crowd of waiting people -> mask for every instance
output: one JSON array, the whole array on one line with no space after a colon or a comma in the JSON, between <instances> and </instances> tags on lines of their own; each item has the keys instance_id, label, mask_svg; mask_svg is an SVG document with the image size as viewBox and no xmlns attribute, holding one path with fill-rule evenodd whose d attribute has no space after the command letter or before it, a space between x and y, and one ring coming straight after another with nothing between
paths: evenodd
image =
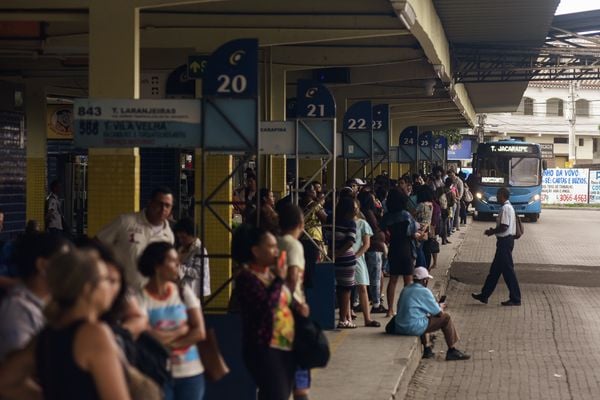
<instances>
[{"instance_id":1,"label":"crowd of waiting people","mask_svg":"<svg viewBox=\"0 0 600 400\"><path fill-rule=\"evenodd\" d=\"M71 241L53 229L43 233L33 221L23 234L3 248L10 248L0 282L0 399L203 399L205 389L204 368L197 344L207 338L201 299L210 293L210 274L206 249L195 235L194 222L186 218L172 224L173 193L167 188L155 189L145 210L120 216L99 231L93 239L84 237ZM396 181L380 175L371 186L359 179L350 180L337 194L335 201L323 191L320 182L302 183L296 206L291 194L276 202L270 189L257 189L255 175L249 174L236 206L244 216L244 223L233 233L232 256L238 265L234 291L243 319L242 345L244 363L257 386L260 399L308 399L311 372L298 366L293 357L294 319L311 315L303 289L312 285L312 277L318 262L329 258L335 261L336 290L340 329L356 329L356 312L362 312L365 328L381 327L371 314L379 313L394 317L395 293L400 276L406 286L428 280L428 271L436 267L440 246L451 242L447 239L466 222L465 177L437 168L429 175L405 176ZM436 328L448 331L449 348L458 338L442 309ZM427 274L415 275L415 267L423 267ZM390 276L384 295L383 276Z\"/></svg>"}]
</instances>

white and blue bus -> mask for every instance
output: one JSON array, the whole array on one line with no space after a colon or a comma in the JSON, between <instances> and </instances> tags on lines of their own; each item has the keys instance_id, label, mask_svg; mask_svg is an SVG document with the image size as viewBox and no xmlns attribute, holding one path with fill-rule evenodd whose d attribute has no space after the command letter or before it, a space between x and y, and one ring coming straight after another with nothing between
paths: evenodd
<instances>
[{"instance_id":1,"label":"white and blue bus","mask_svg":"<svg viewBox=\"0 0 600 400\"><path fill-rule=\"evenodd\" d=\"M470 180L475 186L473 191L474 197L473 204L477 219L487 219L498 213L500 206L496 197L496 193L499 187L507 187L511 193L510 200L517 214L527 217L530 221L535 222L539 219L541 211L541 198L543 170L545 169L545 160L542 160L540 145L510 139L494 142L482 143L478 145L477 153L473 154L473 175Z\"/></svg>"}]
</instances>

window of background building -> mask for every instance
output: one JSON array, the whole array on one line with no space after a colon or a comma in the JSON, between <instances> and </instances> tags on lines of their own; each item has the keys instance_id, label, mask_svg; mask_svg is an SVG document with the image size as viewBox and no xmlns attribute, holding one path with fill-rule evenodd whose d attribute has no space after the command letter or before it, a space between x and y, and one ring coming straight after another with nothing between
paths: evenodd
<instances>
[{"instance_id":1,"label":"window of background building","mask_svg":"<svg viewBox=\"0 0 600 400\"><path fill-rule=\"evenodd\" d=\"M584 146L584 139L580 138L579 139L579 146L582 147Z\"/></svg>"},{"instance_id":2,"label":"window of background building","mask_svg":"<svg viewBox=\"0 0 600 400\"><path fill-rule=\"evenodd\" d=\"M568 144L568 138L562 137L554 137L553 142L556 144Z\"/></svg>"},{"instance_id":3,"label":"window of background building","mask_svg":"<svg viewBox=\"0 0 600 400\"><path fill-rule=\"evenodd\" d=\"M562 99L555 98L551 98L546 101L546 115L549 116L562 116L564 115L563 111L564 105L564 103Z\"/></svg>"},{"instance_id":4,"label":"window of background building","mask_svg":"<svg viewBox=\"0 0 600 400\"><path fill-rule=\"evenodd\" d=\"M524 97L523 97L518 107L516 112L513 114L526 115L533 115L533 105L534 101L532 98Z\"/></svg>"},{"instance_id":5,"label":"window of background building","mask_svg":"<svg viewBox=\"0 0 600 400\"><path fill-rule=\"evenodd\" d=\"M534 100L531 98L524 97L524 105L523 112L524 110L524 115L533 115L533 106Z\"/></svg>"},{"instance_id":6,"label":"window of background building","mask_svg":"<svg viewBox=\"0 0 600 400\"><path fill-rule=\"evenodd\" d=\"M576 115L579 116L589 116L589 101L585 99L580 99L576 101Z\"/></svg>"},{"instance_id":7,"label":"window of background building","mask_svg":"<svg viewBox=\"0 0 600 400\"><path fill-rule=\"evenodd\" d=\"M593 153L597 153L598 151L598 139L594 138L593 141Z\"/></svg>"}]
</instances>

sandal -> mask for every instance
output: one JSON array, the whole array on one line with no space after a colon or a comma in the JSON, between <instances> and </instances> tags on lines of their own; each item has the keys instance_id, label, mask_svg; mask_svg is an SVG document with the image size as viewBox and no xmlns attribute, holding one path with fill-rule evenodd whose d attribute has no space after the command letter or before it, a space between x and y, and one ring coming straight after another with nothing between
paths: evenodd
<instances>
[{"instance_id":1,"label":"sandal","mask_svg":"<svg viewBox=\"0 0 600 400\"><path fill-rule=\"evenodd\" d=\"M340 321L337 326L337 329L354 329L358 327L353 323L349 321Z\"/></svg>"},{"instance_id":2,"label":"sandal","mask_svg":"<svg viewBox=\"0 0 600 400\"><path fill-rule=\"evenodd\" d=\"M374 320L370 320L372 321L365 322L365 327L380 327L381 325L378 321Z\"/></svg>"}]
</instances>

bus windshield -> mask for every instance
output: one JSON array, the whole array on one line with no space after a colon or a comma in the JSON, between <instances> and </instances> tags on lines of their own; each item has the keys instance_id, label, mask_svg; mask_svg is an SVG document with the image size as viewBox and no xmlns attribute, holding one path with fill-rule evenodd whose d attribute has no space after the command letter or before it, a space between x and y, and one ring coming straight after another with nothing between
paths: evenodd
<instances>
[{"instance_id":1,"label":"bus windshield","mask_svg":"<svg viewBox=\"0 0 600 400\"><path fill-rule=\"evenodd\" d=\"M540 159L529 157L512 157L508 156L488 156L479 160L479 174L481 178L481 184L485 185L500 186L506 185L519 187L536 186L540 184Z\"/></svg>"}]
</instances>

